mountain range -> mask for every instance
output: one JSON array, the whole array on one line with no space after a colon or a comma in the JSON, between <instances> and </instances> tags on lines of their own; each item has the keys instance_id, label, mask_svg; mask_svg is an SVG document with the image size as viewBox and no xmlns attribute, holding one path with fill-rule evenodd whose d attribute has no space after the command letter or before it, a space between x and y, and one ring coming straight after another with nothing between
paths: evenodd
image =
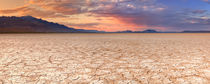
<instances>
[{"instance_id":1,"label":"mountain range","mask_svg":"<svg viewBox=\"0 0 210 84\"><path fill-rule=\"evenodd\" d=\"M162 33L158 31L153 29L146 29L148 30L138 31L132 31L130 30L122 31L112 32L115 33Z\"/></svg>"},{"instance_id":2,"label":"mountain range","mask_svg":"<svg viewBox=\"0 0 210 84\"><path fill-rule=\"evenodd\" d=\"M179 32L173 31L158 31L154 29L146 29L148 30L138 31L133 31L129 30L123 31L111 32L114 33L210 33L210 31L201 30L197 31L193 31L187 30Z\"/></svg>"},{"instance_id":3,"label":"mountain range","mask_svg":"<svg viewBox=\"0 0 210 84\"><path fill-rule=\"evenodd\" d=\"M68 27L64 25L52 22L48 22L48 21L42 19L38 19L34 17L30 16L24 16L20 17L12 16L1 16L0 19L0 33L210 33L210 31L186 31L176 32L158 31L154 29L149 29L142 31L133 31L129 30L123 31L111 32L99 31L95 30L91 30L77 29Z\"/></svg>"},{"instance_id":4,"label":"mountain range","mask_svg":"<svg viewBox=\"0 0 210 84\"><path fill-rule=\"evenodd\" d=\"M91 33L102 32L104 31L90 30L79 29L71 28L67 27L67 26L56 23L45 21L47 20L38 19L34 17L30 16L25 16L19 17L13 16L9 17L5 16L1 16L3 17L0 17L0 33Z\"/></svg>"}]
</instances>

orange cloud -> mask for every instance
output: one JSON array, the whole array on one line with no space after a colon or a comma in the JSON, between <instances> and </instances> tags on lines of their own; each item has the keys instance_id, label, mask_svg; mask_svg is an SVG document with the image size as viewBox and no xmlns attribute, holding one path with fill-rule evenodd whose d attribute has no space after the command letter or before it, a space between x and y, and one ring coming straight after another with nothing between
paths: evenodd
<instances>
[{"instance_id":1,"label":"orange cloud","mask_svg":"<svg viewBox=\"0 0 210 84\"><path fill-rule=\"evenodd\" d=\"M146 5L141 5L139 6L133 3L127 2L127 0L118 0L120 1L112 0L25 0L26 4L24 6L6 10L0 10L1 15L2 14L7 14L18 13L18 15L29 15L33 16L47 19L53 21L64 23L67 25L78 28L91 29L104 30L108 31L125 30L140 30L145 27L147 27L146 23L150 21L145 16L138 17L140 24L133 23L133 20L135 20L135 17L129 17L129 14L137 13L140 12L135 10L138 9L146 11L153 11L157 12L165 9L161 7L162 6L158 7L152 4L148 6ZM149 2L153 0L149 0L147 1L143 0L137 1L139 0L135 0L132 2L139 3ZM60 19L63 17L67 18L66 19L61 21ZM75 20L71 20L71 18L78 18ZM90 15L85 15L85 14L89 14ZM99 18L101 19L99 22ZM83 15L85 16L80 16Z\"/></svg>"},{"instance_id":2,"label":"orange cloud","mask_svg":"<svg viewBox=\"0 0 210 84\"><path fill-rule=\"evenodd\" d=\"M38 6L43 9L45 10L52 11L54 12L63 14L68 15L77 14L86 12L86 10L84 6L86 5L86 2L83 0L29 0L29 2L27 2L31 5L35 5Z\"/></svg>"},{"instance_id":3,"label":"orange cloud","mask_svg":"<svg viewBox=\"0 0 210 84\"><path fill-rule=\"evenodd\" d=\"M29 15L46 19L50 21L61 23L63 23L71 27L81 28L86 29L93 29L110 31L125 30L142 30L148 28L153 28L162 30L166 28L170 29L182 28L184 27L189 28L197 26L198 27L202 25L202 26L206 28L209 27L209 19L205 17L205 19L200 18L196 17L187 17L187 13L183 12L178 14L177 11L171 11L167 6L160 3L159 4L157 0L25 0L25 5L20 7L14 8L12 9L0 10L0 14L15 14L20 16L21 15ZM208 12L209 11L203 10L198 10L194 11L190 11L192 15L193 14L204 14ZM197 23L196 24L188 23L191 21L196 21Z\"/></svg>"},{"instance_id":4,"label":"orange cloud","mask_svg":"<svg viewBox=\"0 0 210 84\"><path fill-rule=\"evenodd\" d=\"M11 14L16 13L19 15L17 16L22 16L29 15L42 18L46 18L59 17L65 17L65 15L59 14L51 11L41 10L40 9L27 6L21 6L23 7L18 7L13 9L1 10L0 9L0 14Z\"/></svg>"}]
</instances>

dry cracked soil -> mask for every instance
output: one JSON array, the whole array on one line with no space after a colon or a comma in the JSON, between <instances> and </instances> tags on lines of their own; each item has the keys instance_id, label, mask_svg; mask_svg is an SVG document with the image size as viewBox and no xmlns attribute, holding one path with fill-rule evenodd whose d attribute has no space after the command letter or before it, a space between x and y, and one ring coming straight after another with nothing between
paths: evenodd
<instances>
[{"instance_id":1,"label":"dry cracked soil","mask_svg":"<svg viewBox=\"0 0 210 84\"><path fill-rule=\"evenodd\" d=\"M210 84L210 34L0 34L0 84Z\"/></svg>"}]
</instances>

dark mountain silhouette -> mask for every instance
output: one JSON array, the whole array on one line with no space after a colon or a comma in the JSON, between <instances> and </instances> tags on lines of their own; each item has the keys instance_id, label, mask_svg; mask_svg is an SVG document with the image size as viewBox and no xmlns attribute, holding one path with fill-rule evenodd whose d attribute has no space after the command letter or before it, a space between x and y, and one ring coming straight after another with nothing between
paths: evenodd
<instances>
[{"instance_id":1,"label":"dark mountain silhouette","mask_svg":"<svg viewBox=\"0 0 210 84\"><path fill-rule=\"evenodd\" d=\"M113 33L134 33L134 32L130 30L126 30L124 31L118 31Z\"/></svg>"},{"instance_id":2,"label":"dark mountain silhouette","mask_svg":"<svg viewBox=\"0 0 210 84\"><path fill-rule=\"evenodd\" d=\"M157 33L157 31L152 29L147 30L143 31L145 33Z\"/></svg>"},{"instance_id":3,"label":"dark mountain silhouette","mask_svg":"<svg viewBox=\"0 0 210 84\"><path fill-rule=\"evenodd\" d=\"M66 26L56 23L50 22L40 19L35 18L31 16L27 16L17 17L14 16L10 17L3 16L1 17L0 18L0 33L70 33L68 32L72 33L89 32L93 33L94 32L102 32L100 31L94 30L90 30L78 29L70 28Z\"/></svg>"},{"instance_id":4,"label":"dark mountain silhouette","mask_svg":"<svg viewBox=\"0 0 210 84\"><path fill-rule=\"evenodd\" d=\"M184 31L181 33L210 33L210 31Z\"/></svg>"},{"instance_id":5,"label":"dark mountain silhouette","mask_svg":"<svg viewBox=\"0 0 210 84\"><path fill-rule=\"evenodd\" d=\"M57 23L49 22L45 20L34 18L36 17L28 16L24 16L20 17L12 16L11 17L5 16L1 16L0 19L0 33L210 33L210 31L190 31L174 32L170 32L164 31L166 32L161 31L157 31L153 29L149 29L142 31L133 31L129 30L123 31L112 32L108 32L93 30L88 30L80 29L70 28L64 25L59 24Z\"/></svg>"},{"instance_id":6,"label":"dark mountain silhouette","mask_svg":"<svg viewBox=\"0 0 210 84\"><path fill-rule=\"evenodd\" d=\"M140 31L130 31L132 30L120 31L114 33L161 33L153 29L146 29L148 30Z\"/></svg>"},{"instance_id":7,"label":"dark mountain silhouette","mask_svg":"<svg viewBox=\"0 0 210 84\"><path fill-rule=\"evenodd\" d=\"M127 30L123 31L111 32L106 32L109 33L210 33L210 31L204 31L206 30L201 31L203 30L199 31L179 31L181 32L175 31L158 31L154 29L146 29L148 30L139 31L135 31Z\"/></svg>"},{"instance_id":8,"label":"dark mountain silhouette","mask_svg":"<svg viewBox=\"0 0 210 84\"><path fill-rule=\"evenodd\" d=\"M159 32L153 29L146 29L148 30L140 31L136 31L136 33L157 33Z\"/></svg>"}]
</instances>

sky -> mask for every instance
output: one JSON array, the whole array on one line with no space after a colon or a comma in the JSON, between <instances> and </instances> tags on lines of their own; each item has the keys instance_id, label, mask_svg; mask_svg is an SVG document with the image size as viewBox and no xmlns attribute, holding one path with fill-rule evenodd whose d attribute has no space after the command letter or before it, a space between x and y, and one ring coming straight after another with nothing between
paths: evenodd
<instances>
[{"instance_id":1,"label":"sky","mask_svg":"<svg viewBox=\"0 0 210 84\"><path fill-rule=\"evenodd\" d=\"M28 15L32 16L53 22L55 22L66 25L66 26L81 29L85 29L107 31L121 31L128 30L139 31L147 29L154 29L162 31L172 31L195 30L210 30L210 0L0 0L0 16L24 16Z\"/></svg>"}]
</instances>

